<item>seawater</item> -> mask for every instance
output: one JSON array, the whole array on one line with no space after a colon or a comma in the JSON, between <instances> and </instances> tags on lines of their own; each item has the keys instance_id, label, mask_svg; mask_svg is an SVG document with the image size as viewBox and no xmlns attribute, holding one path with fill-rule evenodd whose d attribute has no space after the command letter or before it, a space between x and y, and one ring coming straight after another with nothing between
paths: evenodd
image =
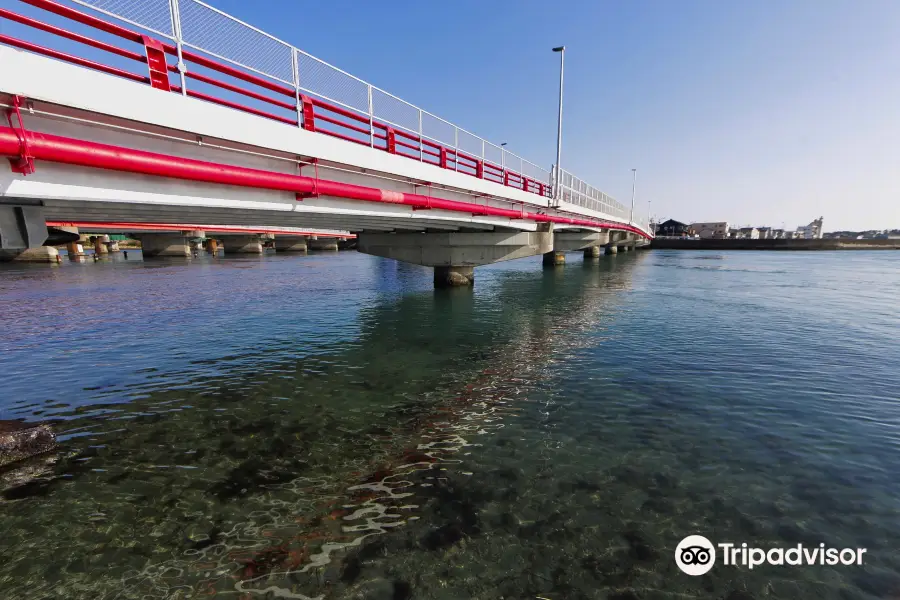
<instances>
[{"instance_id":1,"label":"seawater","mask_svg":"<svg viewBox=\"0 0 900 600\"><path fill-rule=\"evenodd\" d=\"M474 290L432 290L431 270L352 253L181 261L132 261L60 265L0 265L0 418L50 422L60 437L59 451L0 474L0 594L4 598L178 598L568 599L803 598L846 600L900 598L900 309L900 254L888 252L761 253L649 251L585 261L573 254L564 268L542 269L537 257L479 268ZM864 565L736 568L719 564L703 577L689 577L677 569L672 552L690 534L751 546L865 547Z\"/></svg>"}]
</instances>

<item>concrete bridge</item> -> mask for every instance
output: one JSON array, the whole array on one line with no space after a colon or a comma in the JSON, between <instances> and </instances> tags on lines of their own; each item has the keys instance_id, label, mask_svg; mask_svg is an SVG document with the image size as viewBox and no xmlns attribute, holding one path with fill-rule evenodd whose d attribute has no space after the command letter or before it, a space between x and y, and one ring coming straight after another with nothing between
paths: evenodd
<instances>
[{"instance_id":1,"label":"concrete bridge","mask_svg":"<svg viewBox=\"0 0 900 600\"><path fill-rule=\"evenodd\" d=\"M8 127L0 127L0 155L9 158L9 169L0 169L0 251L10 256L45 243L48 223L75 223L81 230L138 232L150 254L181 254L208 231L244 228L253 251L268 241L285 248L300 247L289 240L314 235L357 236L359 251L435 268L435 285L471 285L477 265L541 254L546 264L561 264L567 251L584 250L587 256L645 245L652 236L646 223L623 205L557 166L545 169L197 0L123 0L114 4L97 0L20 0L15 10L0 8L3 32L0 36L0 106L6 113Z\"/></svg>"}]
</instances>

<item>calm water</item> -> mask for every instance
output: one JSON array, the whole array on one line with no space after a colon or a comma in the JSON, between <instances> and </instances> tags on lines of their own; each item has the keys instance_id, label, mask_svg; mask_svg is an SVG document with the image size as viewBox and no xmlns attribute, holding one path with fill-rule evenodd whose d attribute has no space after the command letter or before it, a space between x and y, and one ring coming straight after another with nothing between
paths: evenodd
<instances>
[{"instance_id":1,"label":"calm water","mask_svg":"<svg viewBox=\"0 0 900 600\"><path fill-rule=\"evenodd\" d=\"M479 269L476 290L432 291L430 270L351 253L172 262L0 266L0 419L49 420L60 434L60 452L0 476L0 598L176 598L569 599L806 598L843 600L900 598L900 253L705 253L654 251L610 257L586 264L574 253L565 269L541 270L539 257ZM864 566L724 567L696 579L680 573L671 557L679 540L696 532L712 539L761 546L866 547Z\"/></svg>"}]
</instances>

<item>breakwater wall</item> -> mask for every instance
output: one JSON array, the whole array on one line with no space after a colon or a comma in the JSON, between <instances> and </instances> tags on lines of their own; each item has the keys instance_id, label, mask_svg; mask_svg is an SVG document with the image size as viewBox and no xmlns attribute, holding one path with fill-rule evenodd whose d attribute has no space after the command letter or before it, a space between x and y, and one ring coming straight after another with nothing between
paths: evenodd
<instances>
[{"instance_id":1,"label":"breakwater wall","mask_svg":"<svg viewBox=\"0 0 900 600\"><path fill-rule=\"evenodd\" d=\"M710 250L849 250L857 249L862 250L884 249L882 250L900 250L900 239L855 239L845 238L823 239L700 239L678 238L655 238L650 245L651 249Z\"/></svg>"}]
</instances>

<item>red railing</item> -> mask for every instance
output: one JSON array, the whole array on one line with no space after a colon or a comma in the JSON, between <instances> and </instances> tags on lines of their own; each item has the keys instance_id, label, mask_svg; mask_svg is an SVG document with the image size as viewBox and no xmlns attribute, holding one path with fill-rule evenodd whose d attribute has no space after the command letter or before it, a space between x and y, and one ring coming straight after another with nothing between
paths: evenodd
<instances>
[{"instance_id":1,"label":"red railing","mask_svg":"<svg viewBox=\"0 0 900 600\"><path fill-rule=\"evenodd\" d=\"M359 144L531 193L547 198L551 195L549 184L431 140L421 135L402 130L370 117L313 97L299 94L295 89L182 48L180 57L191 66L184 74L185 79L203 84L207 91L195 90L191 85L184 89L170 81L169 73L176 73L179 85L181 78L178 67L167 62L166 56L178 57L178 48L170 43L160 42L145 35L51 0L20 0L25 3L120 39L141 45L143 52L126 49L5 9L0 9L0 17L116 56L146 65L147 74L140 74L0 33L0 43L103 72L262 117ZM221 91L231 94L231 99L222 96ZM219 76L227 76L231 81L223 80Z\"/></svg>"}]
</instances>

